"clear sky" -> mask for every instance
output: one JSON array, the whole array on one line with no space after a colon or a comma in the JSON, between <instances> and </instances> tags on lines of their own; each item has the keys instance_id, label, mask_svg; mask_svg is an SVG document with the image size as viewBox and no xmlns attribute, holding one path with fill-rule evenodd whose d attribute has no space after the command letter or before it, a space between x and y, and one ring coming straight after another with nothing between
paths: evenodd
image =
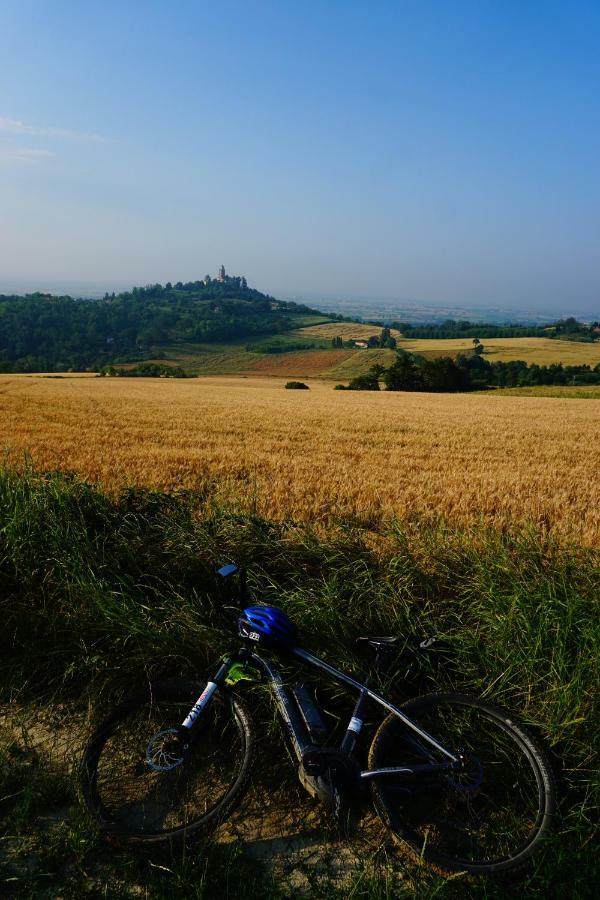
<instances>
[{"instance_id":1,"label":"clear sky","mask_svg":"<svg viewBox=\"0 0 600 900\"><path fill-rule=\"evenodd\" d=\"M229 271L246 274L251 284L276 294L340 294L396 297L418 302L600 311L600 0L408 0L236 2L86 2L59 0L2 0L0 7L0 291L8 281L89 282L106 287L202 277L223 262Z\"/></svg>"}]
</instances>

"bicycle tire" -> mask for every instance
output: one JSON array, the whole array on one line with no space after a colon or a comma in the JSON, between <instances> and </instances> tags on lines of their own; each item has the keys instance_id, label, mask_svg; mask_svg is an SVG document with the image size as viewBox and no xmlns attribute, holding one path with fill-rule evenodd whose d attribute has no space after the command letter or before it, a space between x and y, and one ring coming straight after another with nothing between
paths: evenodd
<instances>
[{"instance_id":1,"label":"bicycle tire","mask_svg":"<svg viewBox=\"0 0 600 900\"><path fill-rule=\"evenodd\" d=\"M493 725L507 741L502 760L486 759L485 764L478 762L481 780L480 785L466 788L455 778L440 775L421 786L416 775L411 787L405 780L372 779L371 788L375 809L395 840L408 846L417 856L444 874L465 871L477 876L499 875L516 870L527 863L549 834L556 803L556 791L553 773L542 751L530 733L501 708L467 695L436 693L413 699L402 705L402 711L444 744L449 736L434 728L436 721L443 722L445 717L448 735L459 729L459 714L467 710L476 711L489 730ZM484 831L498 831L497 842L505 841L519 833L521 823L515 820L503 838L499 806L494 814L494 794L512 797L519 771L523 774L522 797L513 801L524 819L526 794L530 796L531 816L535 812L534 824L522 823L527 832L520 845L497 856L477 857L483 850L466 852L466 848L481 845ZM384 720L373 738L369 754L369 769L406 764L411 760L401 757L413 748L422 763L424 743L415 737L392 713ZM476 742L476 736L466 729L463 734L467 744ZM513 785L502 783L503 773L512 776ZM529 769L531 784L526 792L524 778ZM456 726L452 725L448 710L454 711ZM472 761L479 759L470 747ZM465 823L461 835L461 819Z\"/></svg>"},{"instance_id":2,"label":"bicycle tire","mask_svg":"<svg viewBox=\"0 0 600 900\"><path fill-rule=\"evenodd\" d=\"M148 766L145 754L148 740L159 730L158 726L177 727L205 686L191 681L169 680L150 684L142 691L126 699L113 710L94 732L83 754L80 775L81 793L86 806L104 835L119 843L172 841L214 828L226 819L239 804L249 784L255 745L253 727L248 711L239 699L228 694L215 694L208 711L212 716L202 734L193 744L184 764L172 772L156 772ZM228 761L227 746L220 746L218 724L222 738L236 742L237 758L222 794L200 814L188 816L181 812L184 821L176 822L178 812L170 796L194 808L204 801L199 791L205 790L211 779L197 780L203 761L201 753L211 760L209 774L216 779ZM210 756L207 750L211 741L219 746ZM141 798L136 809L134 796L136 789ZM119 740L125 749L119 751ZM160 827L155 827L160 816Z\"/></svg>"}]
</instances>

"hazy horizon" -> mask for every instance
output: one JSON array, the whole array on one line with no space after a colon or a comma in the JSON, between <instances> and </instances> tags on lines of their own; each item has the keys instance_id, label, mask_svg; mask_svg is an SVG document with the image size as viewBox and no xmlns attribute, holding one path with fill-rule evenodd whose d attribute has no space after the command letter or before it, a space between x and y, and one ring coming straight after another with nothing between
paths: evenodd
<instances>
[{"instance_id":1,"label":"hazy horizon","mask_svg":"<svg viewBox=\"0 0 600 900\"><path fill-rule=\"evenodd\" d=\"M99 6L7 0L0 11L0 69L5 87L0 103L0 293L20 285L86 294L156 282L196 280L222 264L268 294L325 302L330 298L422 306L600 316L600 5L584 1L492 6L475 3L311 2L298 6L269 2L223 2L217 8L107 2ZM97 286L80 292L68 286Z\"/></svg>"},{"instance_id":2,"label":"hazy horizon","mask_svg":"<svg viewBox=\"0 0 600 900\"><path fill-rule=\"evenodd\" d=\"M347 316L373 320L418 322L439 321L452 318L501 323L518 322L543 324L570 315L586 320L596 319L600 316L598 309L576 309L566 305L535 310L526 306L481 306L465 304L448 304L443 301L426 303L410 298L355 295L348 293L334 294L275 291L271 294L279 299L308 304L326 313L340 313ZM102 297L106 293L125 291L132 289L132 284L57 281L42 279L36 280L4 279L0 275L0 294L25 294L37 291L93 299ZM249 284L261 291L261 285ZM141 281L139 287L149 282Z\"/></svg>"}]
</instances>

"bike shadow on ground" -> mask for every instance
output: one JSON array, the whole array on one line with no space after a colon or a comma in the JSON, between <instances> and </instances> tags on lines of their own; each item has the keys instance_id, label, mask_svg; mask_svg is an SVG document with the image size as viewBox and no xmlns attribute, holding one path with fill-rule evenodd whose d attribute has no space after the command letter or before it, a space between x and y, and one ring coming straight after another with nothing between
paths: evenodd
<instances>
[{"instance_id":1,"label":"bike shadow on ground","mask_svg":"<svg viewBox=\"0 0 600 900\"><path fill-rule=\"evenodd\" d=\"M208 838L210 842L226 847L235 843L241 847L243 854L268 868L282 887L293 893L309 893L316 885L341 887L366 871L380 872L384 866L388 877L406 878L396 866L390 866L386 850L389 846L384 829L376 817L368 809L348 834L336 828L326 809L307 794L298 782L294 763L281 749L265 743L265 750L255 768L253 782L239 809ZM17 763L22 772L30 772L32 782L43 774L43 803L31 816L42 842L81 811L77 788L77 775L82 754L90 729L86 714L62 704L40 710L15 705L0 711L0 748L9 748L10 760ZM24 855L21 841L19 852L13 852L18 842L8 835L0 844L0 864L8 872L22 877L34 875L41 864L35 849ZM10 811L11 797L1 811L5 815ZM135 855L139 850L127 847L122 853Z\"/></svg>"}]
</instances>

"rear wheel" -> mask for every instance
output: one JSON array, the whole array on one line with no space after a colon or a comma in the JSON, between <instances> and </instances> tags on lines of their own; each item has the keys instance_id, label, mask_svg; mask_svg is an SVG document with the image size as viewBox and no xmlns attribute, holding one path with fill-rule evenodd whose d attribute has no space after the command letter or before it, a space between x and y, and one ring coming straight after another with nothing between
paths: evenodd
<instances>
[{"instance_id":1,"label":"rear wheel","mask_svg":"<svg viewBox=\"0 0 600 900\"><path fill-rule=\"evenodd\" d=\"M201 829L216 825L228 816L239 802L248 784L253 750L253 735L249 716L238 699L215 694L189 750L183 755L172 751L179 746L173 739L173 730L179 726L201 693L203 686L195 682L169 681L149 685L143 692L126 700L112 712L94 733L84 754L81 783L83 796L89 810L104 831L122 840L143 841L160 841L181 837Z\"/></svg>"},{"instance_id":2,"label":"rear wheel","mask_svg":"<svg viewBox=\"0 0 600 900\"><path fill-rule=\"evenodd\" d=\"M376 809L395 837L408 845L424 860L445 871L467 871L477 875L489 875L511 870L526 862L548 834L555 805L554 779L542 752L528 732L501 709L468 696L452 694L432 694L408 702L402 708L411 719L449 749L461 753L465 760L463 768L454 772L409 776L385 776L374 778L371 785ZM443 762L441 756L391 714L382 724L374 737L369 754L369 769Z\"/></svg>"}]
</instances>

